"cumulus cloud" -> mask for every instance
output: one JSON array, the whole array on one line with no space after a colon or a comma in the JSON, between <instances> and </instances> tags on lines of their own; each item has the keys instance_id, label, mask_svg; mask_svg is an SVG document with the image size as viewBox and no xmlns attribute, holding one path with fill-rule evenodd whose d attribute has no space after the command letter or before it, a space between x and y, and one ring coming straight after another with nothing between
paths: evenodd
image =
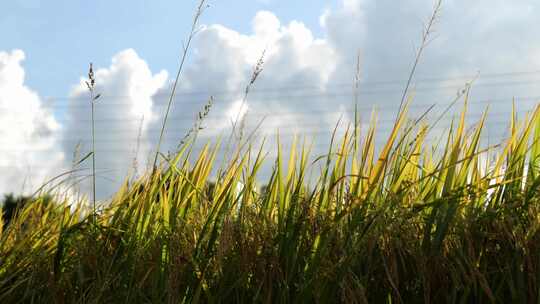
<instances>
[{"instance_id":1,"label":"cumulus cloud","mask_svg":"<svg viewBox=\"0 0 540 304\"><path fill-rule=\"evenodd\" d=\"M182 79L181 89L172 116L176 117L195 114L208 96L214 96L215 103L211 113L205 123L206 129L201 132L201 137L209 138L229 132L235 119L246 115L247 128L251 130L265 118L259 133L270 136L279 129L283 136L307 130L330 129L337 121L335 111L338 107L333 107L331 112L325 113L320 111L318 116L306 116L298 111L304 109L316 109L321 104L319 95L323 94L337 63L337 53L327 40L314 37L312 31L299 21L293 21L284 25L272 12L260 11L253 19L251 33L240 33L220 25L204 26L198 34L191 65L186 69ZM252 88L244 105L244 88L249 82L255 67L264 51L264 69ZM297 85L305 86L309 84L309 90L302 92L296 90ZM305 99L306 92L314 96L313 100ZM181 129L182 122L176 125ZM182 128L187 130L189 123ZM187 116L188 121L193 116Z\"/></svg>"},{"instance_id":2,"label":"cumulus cloud","mask_svg":"<svg viewBox=\"0 0 540 304\"><path fill-rule=\"evenodd\" d=\"M537 71L540 67L540 42L536 38L538 31L530 29L540 27L540 21L537 17L540 10L540 4L535 1L524 1L516 2L480 0L474 1L443 1L441 13L435 24L433 39L421 59L412 91L415 92L414 104L440 104L439 110L453 99L458 91L479 72L480 77L473 88L471 98L471 119L479 119L479 115L488 104L492 105L489 127L492 138L500 138L504 133L500 126L507 116L513 96L525 97L538 95L537 74L497 74L508 72ZM331 77L334 81L345 82L350 79L346 71L352 67L355 53L359 48L362 55L362 70L361 103L366 108L376 105L380 107L383 115L395 111L406 79L420 43L422 30L433 7L430 1L417 0L396 2L391 0L344 0L340 8L326 13L320 18L328 40L338 55L339 61L336 71ZM533 104L538 101L533 98L516 98L520 111L530 110ZM417 107L414 112L418 113L426 107Z\"/></svg>"},{"instance_id":3,"label":"cumulus cloud","mask_svg":"<svg viewBox=\"0 0 540 304\"><path fill-rule=\"evenodd\" d=\"M2 172L0 176L0 193L19 192L29 193L36 190L48 177L59 172L63 163L63 155L58 145L58 137L60 133L60 126L51 113L45 106L40 96L25 85L25 73L22 63L25 58L24 52L20 50L15 50L10 52L0 52L0 140L2 144L1 150L0 165Z\"/></svg>"}]
</instances>

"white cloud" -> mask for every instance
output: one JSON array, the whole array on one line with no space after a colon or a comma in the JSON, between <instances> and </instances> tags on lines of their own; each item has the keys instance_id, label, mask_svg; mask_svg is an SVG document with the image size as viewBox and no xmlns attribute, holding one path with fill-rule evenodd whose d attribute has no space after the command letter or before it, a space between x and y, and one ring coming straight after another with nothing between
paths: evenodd
<instances>
[{"instance_id":1,"label":"white cloud","mask_svg":"<svg viewBox=\"0 0 540 304\"><path fill-rule=\"evenodd\" d=\"M206 98L211 95L215 96L215 104L210 115L205 124L207 128L200 135L208 137L226 133L230 128L240 106L244 94L243 89L248 84L255 65L265 49L264 69L248 98L247 103L242 111L247 113L248 127L252 128L264 117L268 115L260 130L264 135L278 130L298 130L326 128L330 130L334 120L330 125L322 114L316 119L296 115L299 109L307 109L318 104L319 100L314 100L312 105L298 103L298 97L283 98L278 95L289 94L284 88L291 88L298 84L310 84L311 93L320 94L324 92L327 83L337 64L336 52L326 40L315 38L312 32L302 22L294 21L283 25L273 13L261 10L253 19L253 29L251 33L240 33L219 25L205 26L198 34L192 58L192 63L186 70L182 78L182 88L172 115L177 116L188 113L194 115L202 106ZM202 92L195 97L187 92ZM184 129L188 128L189 122Z\"/></svg>"},{"instance_id":2,"label":"white cloud","mask_svg":"<svg viewBox=\"0 0 540 304\"><path fill-rule=\"evenodd\" d=\"M513 96L539 96L538 85L534 81L539 75L490 76L485 74L509 72L534 71L540 69L540 42L537 38L540 21L537 17L540 10L540 3L532 0L516 2L483 0L473 1L460 0L456 1L443 1L442 12L435 25L434 40L429 45L421 59L413 89L417 88L414 104L447 104L459 89L480 70L480 77L472 91L471 120L479 119L478 115L487 105L487 101L492 101L489 127L492 138L500 138L504 133L501 123L506 120ZM360 49L362 56L362 73L364 84L361 88L361 105L366 108L376 105L381 106L382 117L397 111L401 93L415 56L415 48L419 47L422 29L431 13L433 1L416 0L410 1L376 0L344 0L342 7L324 14L322 23L326 34L325 40L329 41L339 56L338 68L331 77L334 82L350 82L356 51ZM523 111L529 110L536 101L518 98L518 108ZM450 78L469 74L470 78L462 78L451 81L421 81L424 77ZM379 81L393 81L401 78L402 82L384 85L373 83ZM412 113L418 113L421 109L416 107Z\"/></svg>"},{"instance_id":3,"label":"white cloud","mask_svg":"<svg viewBox=\"0 0 540 304\"><path fill-rule=\"evenodd\" d=\"M25 57L24 51L15 50L11 52L0 52L0 141L1 145L0 152L0 167L2 171L0 175L0 193L14 192L18 193L22 192L27 193L34 191L50 176L60 172L63 156L58 145L58 136L60 132L60 126L49 111L45 108L43 102L39 96L25 85L25 71L21 64Z\"/></svg>"}]
</instances>

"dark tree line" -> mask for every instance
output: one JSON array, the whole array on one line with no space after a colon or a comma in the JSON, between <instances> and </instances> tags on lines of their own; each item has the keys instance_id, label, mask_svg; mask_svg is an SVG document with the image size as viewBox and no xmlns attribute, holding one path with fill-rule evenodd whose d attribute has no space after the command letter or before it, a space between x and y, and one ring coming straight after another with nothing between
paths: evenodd
<instances>
[{"instance_id":1,"label":"dark tree line","mask_svg":"<svg viewBox=\"0 0 540 304\"><path fill-rule=\"evenodd\" d=\"M5 195L1 202L2 210L1 208L2 214L2 218L4 225L4 229L9 226L10 223L14 218L19 210L23 209L26 206L35 200L30 196L19 195L17 196L12 193ZM43 207L51 202L51 198L47 196L41 201Z\"/></svg>"}]
</instances>

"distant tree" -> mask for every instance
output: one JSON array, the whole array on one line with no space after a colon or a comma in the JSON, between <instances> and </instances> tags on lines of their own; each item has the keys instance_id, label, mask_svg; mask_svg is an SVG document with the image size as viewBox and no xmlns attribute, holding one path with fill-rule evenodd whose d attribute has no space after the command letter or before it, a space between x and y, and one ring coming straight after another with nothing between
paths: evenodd
<instances>
[{"instance_id":1,"label":"distant tree","mask_svg":"<svg viewBox=\"0 0 540 304\"><path fill-rule=\"evenodd\" d=\"M12 193L4 195L2 206L2 215L4 226L7 227L15 215L17 211L22 208L30 201L30 197L24 196L16 196Z\"/></svg>"},{"instance_id":2,"label":"distant tree","mask_svg":"<svg viewBox=\"0 0 540 304\"><path fill-rule=\"evenodd\" d=\"M2 217L4 225L3 230L8 227L10 223L16 215L17 211L22 209L28 204L34 200L31 196L26 196L22 195L16 196L12 193L4 195L2 203ZM45 207L50 203L52 199L50 196L46 195L39 201L43 204L40 206Z\"/></svg>"}]
</instances>

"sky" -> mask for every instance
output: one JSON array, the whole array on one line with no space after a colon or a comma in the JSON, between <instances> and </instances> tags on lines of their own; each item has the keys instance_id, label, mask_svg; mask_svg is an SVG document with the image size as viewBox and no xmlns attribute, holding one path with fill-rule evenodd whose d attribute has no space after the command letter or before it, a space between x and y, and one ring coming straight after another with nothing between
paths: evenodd
<instances>
[{"instance_id":1,"label":"sky","mask_svg":"<svg viewBox=\"0 0 540 304\"><path fill-rule=\"evenodd\" d=\"M131 47L156 70L166 69L171 71L176 68L182 41L188 33L193 14L198 3L194 0L181 1L161 0L150 1L146 0L118 1L97 0L93 1L55 1L33 0L15 0L0 2L0 50L23 49L28 55L24 65L27 72L26 83L44 96L65 96L67 91L66 86L86 72L88 61L93 61L98 65L106 65L116 53ZM319 17L324 9L334 6L326 1L318 0L306 2L302 1L263 0L257 1L220 0L209 2L210 7L203 16L202 21L207 24L220 24L243 33L250 31L253 17L259 10L270 10L285 23L297 19L301 20L313 31L320 34Z\"/></svg>"},{"instance_id":2,"label":"sky","mask_svg":"<svg viewBox=\"0 0 540 304\"><path fill-rule=\"evenodd\" d=\"M72 169L74 160L90 150L90 124L88 92L84 83L89 62L93 62L96 74L96 91L102 95L96 104L96 150L99 198L107 198L129 173L133 175L144 171L156 145L161 119L179 63L182 46L188 35L197 1L47 1L37 0L15 0L0 2L0 167L0 192L30 192L52 177ZM287 1L281 0L214 0L204 12L181 76L166 135L164 151L174 151L181 139L193 125L195 116L213 95L213 105L199 137L203 143L227 135L232 121L245 115L249 131L262 122L257 136L272 138L278 131L286 147L295 135L305 135L314 141L314 154L321 153L336 122L346 126L353 117L353 82L356 72L356 60L360 58L359 110L367 122L373 108L377 108L382 136L391 124L422 37L422 31L433 9L432 0L377 0ZM435 105L435 114L441 113L463 87L474 80L470 98L470 119L473 123L489 105L490 118L485 139L495 141L505 136L505 124L513 99L521 114L531 110L540 99L540 39L540 3L535 0L506 1L502 0L445 0L435 24L432 39L421 58L411 91L411 116L418 115L430 105ZM263 70L254 85L246 102L242 102L244 89L264 51ZM79 173L74 184L84 193L88 188L87 173ZM441 125L442 131L459 109L455 107Z\"/></svg>"}]
</instances>

